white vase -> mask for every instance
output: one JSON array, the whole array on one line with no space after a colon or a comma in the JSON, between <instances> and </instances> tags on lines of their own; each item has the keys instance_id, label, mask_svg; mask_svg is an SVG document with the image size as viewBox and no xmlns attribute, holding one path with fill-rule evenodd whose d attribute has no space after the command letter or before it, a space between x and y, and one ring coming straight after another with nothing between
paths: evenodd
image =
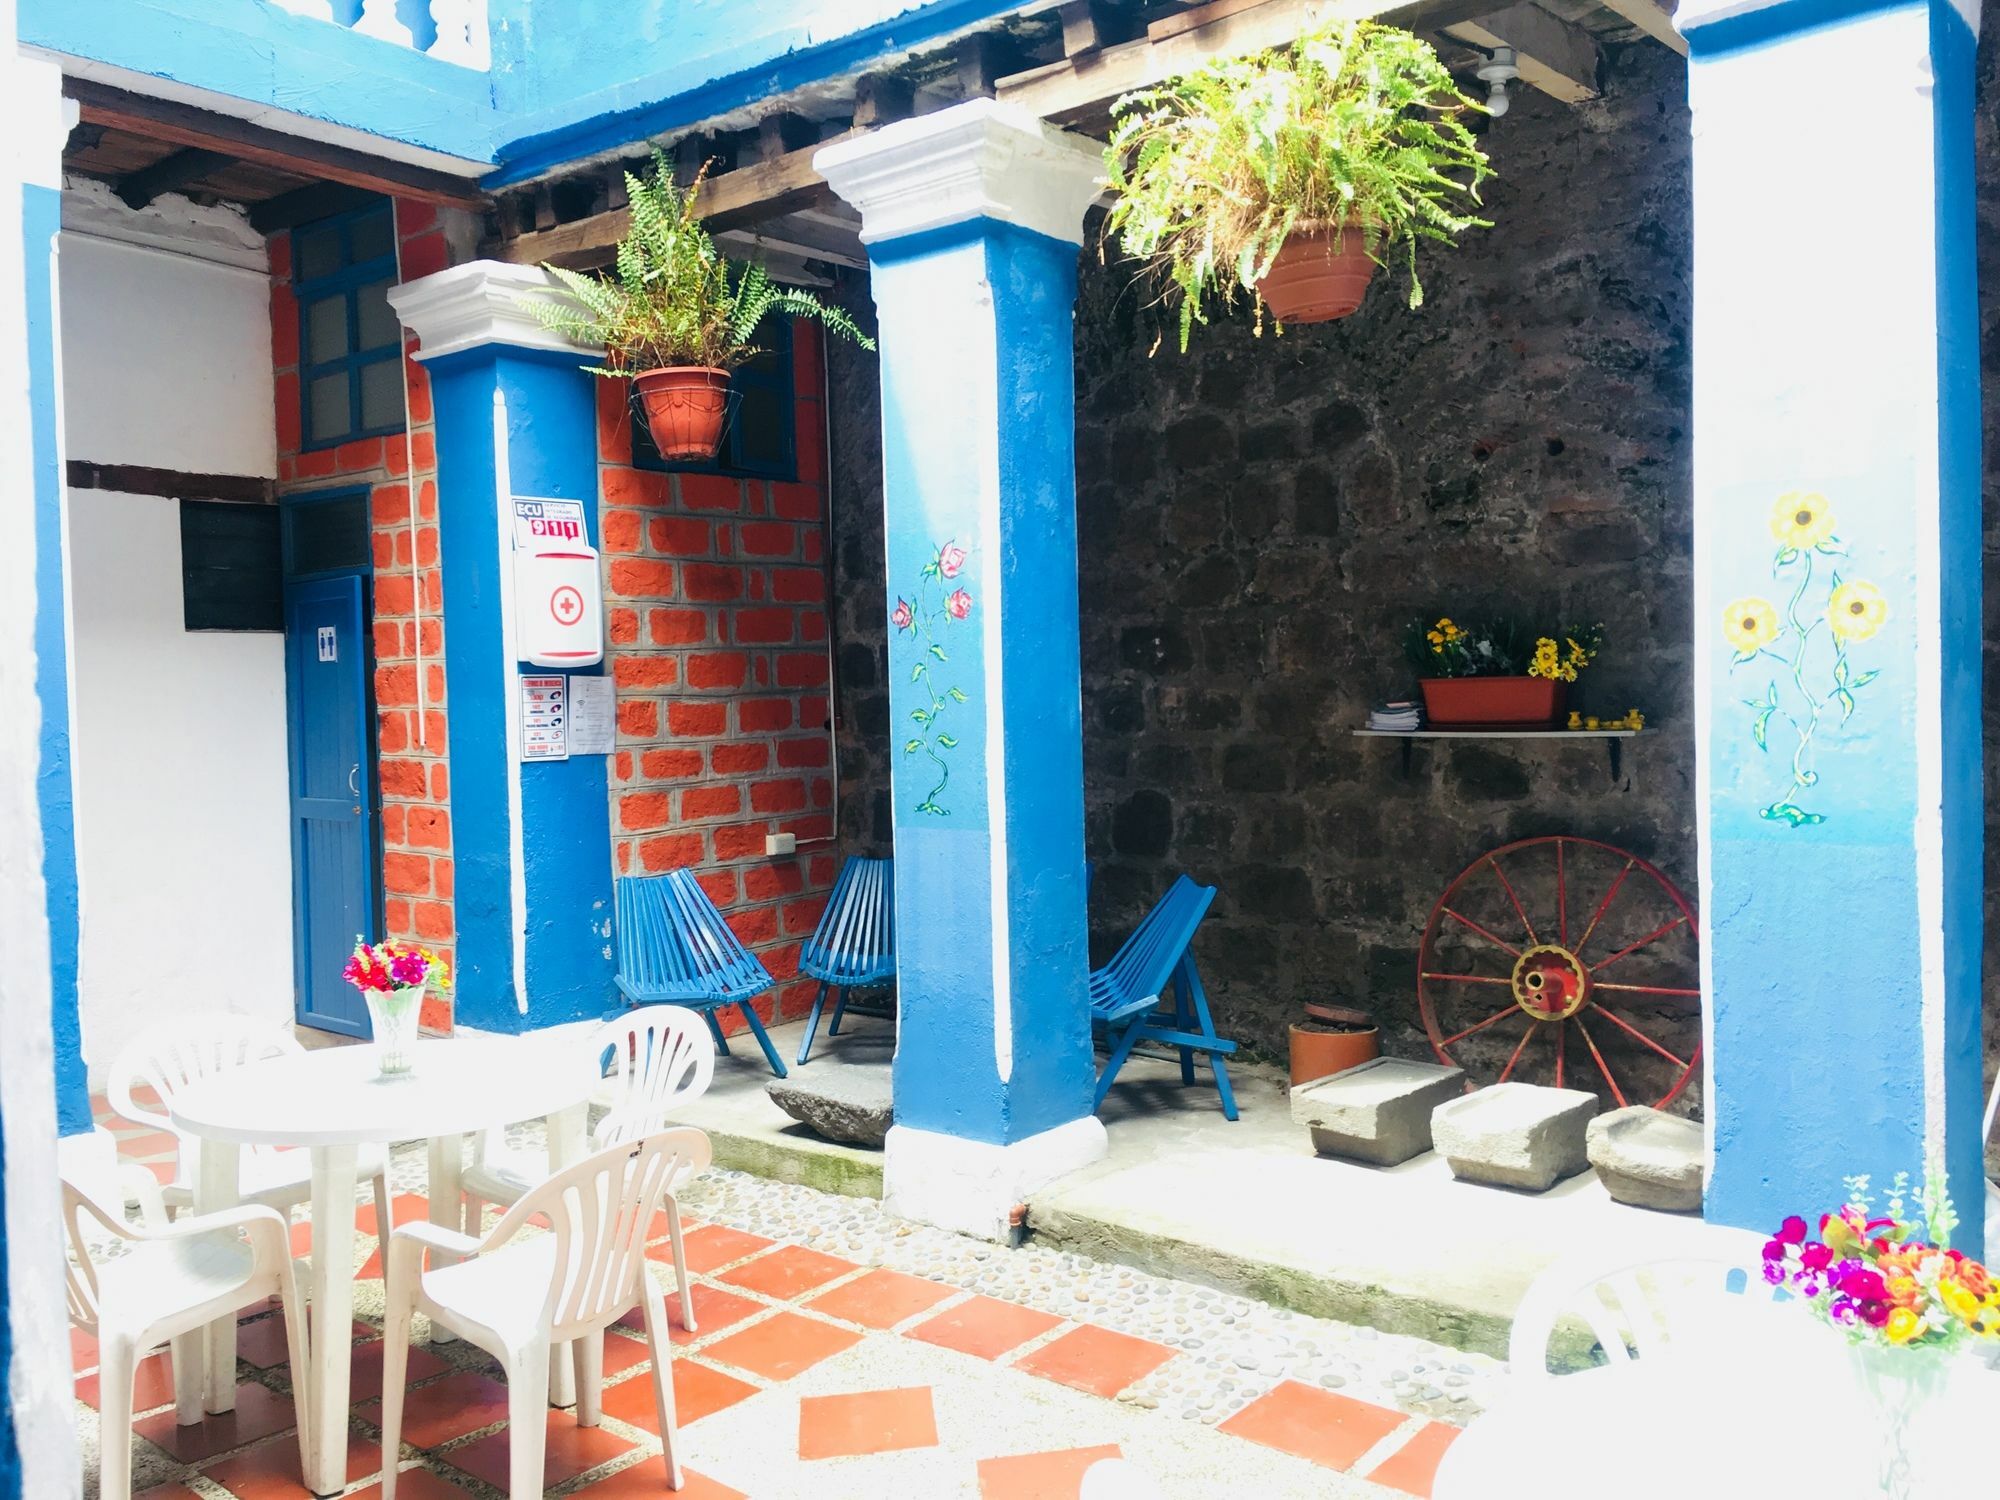
<instances>
[{"instance_id":1,"label":"white vase","mask_svg":"<svg viewBox=\"0 0 2000 1500\"><path fill-rule=\"evenodd\" d=\"M1942 1349L1909 1349L1862 1343L1849 1346L1850 1368L1873 1423L1880 1493L1888 1500L1914 1500L1940 1493L1923 1478L1943 1455L1934 1451L1942 1435L1931 1433L1928 1418L1935 1411L1950 1382L1954 1355Z\"/></svg>"},{"instance_id":2,"label":"white vase","mask_svg":"<svg viewBox=\"0 0 2000 1500\"><path fill-rule=\"evenodd\" d=\"M380 1075L387 1077L407 1075L413 1067L413 1054L425 985L416 985L381 991L363 991L369 1013Z\"/></svg>"}]
</instances>

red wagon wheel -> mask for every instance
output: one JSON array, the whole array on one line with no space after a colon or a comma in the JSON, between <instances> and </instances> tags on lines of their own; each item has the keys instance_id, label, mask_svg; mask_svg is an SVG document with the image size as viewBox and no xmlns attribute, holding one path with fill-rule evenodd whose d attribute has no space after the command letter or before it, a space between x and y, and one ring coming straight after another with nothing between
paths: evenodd
<instances>
[{"instance_id":1,"label":"red wagon wheel","mask_svg":"<svg viewBox=\"0 0 2000 1500\"><path fill-rule=\"evenodd\" d=\"M1604 842L1568 836L1544 836L1507 844L1479 857L1453 879L1432 911L1419 951L1418 998L1426 1031L1439 1058L1480 1081L1537 1081L1603 1093L1619 1106L1648 1100L1664 1109L1687 1089L1701 1063L1701 998L1696 911L1679 889L1653 864Z\"/></svg>"}]
</instances>

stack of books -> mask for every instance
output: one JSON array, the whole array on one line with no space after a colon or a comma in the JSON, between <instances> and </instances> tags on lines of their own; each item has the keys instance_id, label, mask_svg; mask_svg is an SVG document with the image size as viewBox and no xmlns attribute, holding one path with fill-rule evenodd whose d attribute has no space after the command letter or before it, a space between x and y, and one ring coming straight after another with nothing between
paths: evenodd
<instances>
[{"instance_id":1,"label":"stack of books","mask_svg":"<svg viewBox=\"0 0 2000 1500\"><path fill-rule=\"evenodd\" d=\"M1392 701L1375 704L1368 716L1365 727L1370 730L1389 732L1410 732L1422 728L1422 717L1420 705L1412 701Z\"/></svg>"}]
</instances>

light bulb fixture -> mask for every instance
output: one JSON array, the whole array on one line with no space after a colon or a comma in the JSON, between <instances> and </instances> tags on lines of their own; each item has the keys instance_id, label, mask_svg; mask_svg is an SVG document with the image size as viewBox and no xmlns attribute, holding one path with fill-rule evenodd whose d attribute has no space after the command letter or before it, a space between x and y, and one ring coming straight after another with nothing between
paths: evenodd
<instances>
[{"instance_id":1,"label":"light bulb fixture","mask_svg":"<svg viewBox=\"0 0 2000 1500\"><path fill-rule=\"evenodd\" d=\"M1515 49L1505 45L1494 49L1487 61L1477 69L1476 76L1489 85L1487 108L1490 115L1496 118L1506 113L1511 103L1507 85L1519 76Z\"/></svg>"}]
</instances>

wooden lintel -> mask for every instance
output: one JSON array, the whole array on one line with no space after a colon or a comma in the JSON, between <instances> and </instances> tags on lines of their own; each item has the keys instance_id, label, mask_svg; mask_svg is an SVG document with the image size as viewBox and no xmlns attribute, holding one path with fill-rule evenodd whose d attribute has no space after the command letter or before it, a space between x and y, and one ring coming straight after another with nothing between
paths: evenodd
<instances>
[{"instance_id":1,"label":"wooden lintel","mask_svg":"<svg viewBox=\"0 0 2000 1500\"><path fill-rule=\"evenodd\" d=\"M66 465L66 481L68 488L112 491L136 495L263 504L275 503L275 481L265 477L189 472L126 464L101 464L71 458Z\"/></svg>"},{"instance_id":2,"label":"wooden lintel","mask_svg":"<svg viewBox=\"0 0 2000 1500\"><path fill-rule=\"evenodd\" d=\"M236 159L225 152L204 148L189 147L176 150L148 166L127 174L116 183L112 191L130 208L136 210L144 208L161 195L179 190L232 163Z\"/></svg>"},{"instance_id":3,"label":"wooden lintel","mask_svg":"<svg viewBox=\"0 0 2000 1500\"><path fill-rule=\"evenodd\" d=\"M1600 59L1594 39L1584 30L1524 0L1508 8L1445 28L1448 35L1490 52L1499 45L1514 48L1521 81L1566 103L1574 104L1599 97Z\"/></svg>"},{"instance_id":4,"label":"wooden lintel","mask_svg":"<svg viewBox=\"0 0 2000 1500\"><path fill-rule=\"evenodd\" d=\"M313 184L271 197L249 207L248 215L252 228L261 234L268 235L358 208L379 200L380 193L342 183L326 182Z\"/></svg>"},{"instance_id":5,"label":"wooden lintel","mask_svg":"<svg viewBox=\"0 0 2000 1500\"><path fill-rule=\"evenodd\" d=\"M65 77L62 92L78 103L82 120L193 149L209 150L300 176L338 182L404 198L478 208L488 201L474 180L256 126L235 117L168 100L135 94L86 79Z\"/></svg>"},{"instance_id":6,"label":"wooden lintel","mask_svg":"<svg viewBox=\"0 0 2000 1500\"><path fill-rule=\"evenodd\" d=\"M1209 3L1150 22L1146 29L1148 40L1159 41L1205 25L1261 4L1266 0L1211 0Z\"/></svg>"},{"instance_id":7,"label":"wooden lintel","mask_svg":"<svg viewBox=\"0 0 2000 1500\"><path fill-rule=\"evenodd\" d=\"M1686 55L1688 51L1687 43L1674 26L1671 8L1654 0L1602 0L1606 7L1649 35L1680 54Z\"/></svg>"}]
</instances>

